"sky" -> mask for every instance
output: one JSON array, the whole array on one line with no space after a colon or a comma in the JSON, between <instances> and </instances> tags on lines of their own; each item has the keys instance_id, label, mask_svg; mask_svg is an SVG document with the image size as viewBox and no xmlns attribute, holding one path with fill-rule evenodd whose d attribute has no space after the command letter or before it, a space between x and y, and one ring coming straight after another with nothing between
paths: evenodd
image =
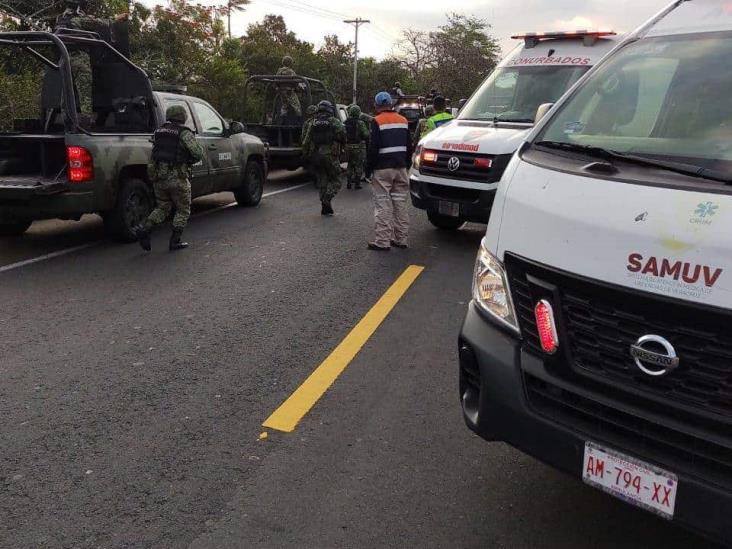
<instances>
[{"instance_id":1,"label":"sky","mask_svg":"<svg viewBox=\"0 0 732 549\"><path fill-rule=\"evenodd\" d=\"M336 34L344 41L353 41L354 27L341 21L345 18L361 17L372 22L361 26L359 37L360 55L382 58L390 54L403 29L433 30L445 22L445 13L449 11L480 17L492 25L492 32L506 53L517 43L509 37L513 34L534 31L593 29L630 31L667 5L671 0L452 0L446 1L424 0L371 0L365 1L341 0L252 0L246 11L232 16L232 34L243 35L249 23L260 21L267 14L278 14L283 16L289 28L300 37L319 46L326 34ZM198 0L205 4L224 3L225 0ZM147 4L160 3L165 0L142 0Z\"/></svg>"}]
</instances>

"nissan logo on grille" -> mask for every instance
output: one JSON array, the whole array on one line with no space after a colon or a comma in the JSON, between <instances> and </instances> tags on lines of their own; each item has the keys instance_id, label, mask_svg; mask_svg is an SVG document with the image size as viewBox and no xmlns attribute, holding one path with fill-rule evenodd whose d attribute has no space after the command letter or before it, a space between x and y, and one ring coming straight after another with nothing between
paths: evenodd
<instances>
[{"instance_id":1,"label":"nissan logo on grille","mask_svg":"<svg viewBox=\"0 0 732 549\"><path fill-rule=\"evenodd\" d=\"M657 335L646 335L639 338L635 343L630 346L630 353L634 360L637 367L645 374L656 377L664 375L678 367L679 361L674 348L665 338Z\"/></svg>"},{"instance_id":2,"label":"nissan logo on grille","mask_svg":"<svg viewBox=\"0 0 732 549\"><path fill-rule=\"evenodd\" d=\"M460 160L458 157L454 156L449 158L447 165L448 169L452 172L453 172L457 171L460 167Z\"/></svg>"}]
</instances>

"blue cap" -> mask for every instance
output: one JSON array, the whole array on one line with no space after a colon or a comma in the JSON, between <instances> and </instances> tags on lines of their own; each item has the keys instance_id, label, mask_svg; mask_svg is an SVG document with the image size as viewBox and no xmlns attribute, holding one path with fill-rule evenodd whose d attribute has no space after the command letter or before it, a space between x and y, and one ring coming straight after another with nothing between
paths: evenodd
<instances>
[{"instance_id":1,"label":"blue cap","mask_svg":"<svg viewBox=\"0 0 732 549\"><path fill-rule=\"evenodd\" d=\"M392 106L393 102L391 95L387 91L383 91L378 93L375 97L375 105L379 107L388 106Z\"/></svg>"}]
</instances>

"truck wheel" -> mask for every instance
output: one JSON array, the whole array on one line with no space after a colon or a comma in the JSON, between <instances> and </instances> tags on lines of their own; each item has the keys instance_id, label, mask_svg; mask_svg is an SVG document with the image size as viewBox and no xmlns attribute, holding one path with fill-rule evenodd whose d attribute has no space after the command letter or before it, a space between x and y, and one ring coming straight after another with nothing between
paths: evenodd
<instances>
[{"instance_id":1,"label":"truck wheel","mask_svg":"<svg viewBox=\"0 0 732 549\"><path fill-rule=\"evenodd\" d=\"M251 161L246 164L244 181L241 186L233 190L237 202L239 207L252 207L259 204L263 195L264 179L264 170L260 162L255 161Z\"/></svg>"},{"instance_id":2,"label":"truck wheel","mask_svg":"<svg viewBox=\"0 0 732 549\"><path fill-rule=\"evenodd\" d=\"M32 221L18 221L20 222L6 223L0 223L0 236L6 237L13 236L19 236L25 233L27 229L32 225Z\"/></svg>"},{"instance_id":3,"label":"truck wheel","mask_svg":"<svg viewBox=\"0 0 732 549\"><path fill-rule=\"evenodd\" d=\"M119 190L115 207L103 215L105 230L112 239L124 242L131 242L135 240L134 228L148 217L154 206L154 198L150 188L142 179L131 178L122 182Z\"/></svg>"},{"instance_id":4,"label":"truck wheel","mask_svg":"<svg viewBox=\"0 0 732 549\"><path fill-rule=\"evenodd\" d=\"M465 223L462 219L443 215L432 212L428 212L428 218L432 225L442 230L454 231L460 229Z\"/></svg>"}]
</instances>

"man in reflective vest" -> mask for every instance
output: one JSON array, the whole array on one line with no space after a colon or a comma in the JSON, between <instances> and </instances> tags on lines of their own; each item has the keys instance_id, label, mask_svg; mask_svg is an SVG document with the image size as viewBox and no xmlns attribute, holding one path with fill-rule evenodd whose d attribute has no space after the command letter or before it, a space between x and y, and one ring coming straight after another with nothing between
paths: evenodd
<instances>
[{"instance_id":1,"label":"man in reflective vest","mask_svg":"<svg viewBox=\"0 0 732 549\"><path fill-rule=\"evenodd\" d=\"M435 114L428 118L421 137L423 137L435 129L451 121L454 117L450 113L446 112L446 101L443 96L437 95L433 101L433 106Z\"/></svg>"},{"instance_id":2,"label":"man in reflective vest","mask_svg":"<svg viewBox=\"0 0 732 549\"><path fill-rule=\"evenodd\" d=\"M379 92L375 98L375 108L377 112L371 125L371 135L367 156L366 175L370 177L374 196L375 238L367 244L369 249L377 251L388 251L391 247L406 248L407 243L409 220L407 205L407 199L409 192L407 169L411 161L411 149L407 119L394 111L391 95L387 92Z\"/></svg>"}]
</instances>

